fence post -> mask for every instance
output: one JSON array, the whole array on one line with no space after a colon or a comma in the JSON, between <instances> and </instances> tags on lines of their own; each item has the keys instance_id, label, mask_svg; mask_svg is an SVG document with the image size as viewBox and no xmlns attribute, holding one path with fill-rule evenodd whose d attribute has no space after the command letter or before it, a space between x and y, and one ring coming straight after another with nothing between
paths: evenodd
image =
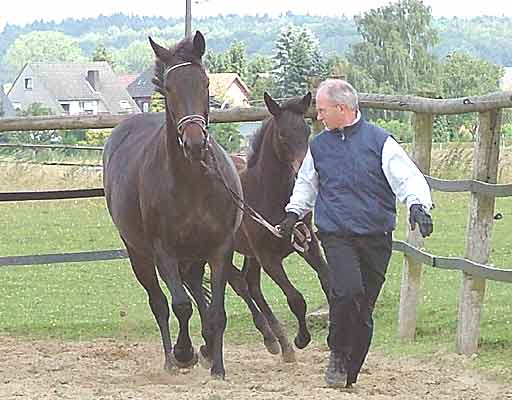
<instances>
[{"instance_id":1,"label":"fence post","mask_svg":"<svg viewBox=\"0 0 512 400\"><path fill-rule=\"evenodd\" d=\"M480 321L482 313L485 290L485 280L463 272L463 280L460 295L456 347L457 353L469 355L477 352L478 346ZM473 165L473 179L496 184L497 178L502 116L502 109L485 112L479 113L479 122L474 150ZM489 258L495 201L494 196L477 193L471 193L470 197L466 243L466 258L485 265Z\"/></svg>"},{"instance_id":2,"label":"fence post","mask_svg":"<svg viewBox=\"0 0 512 400\"><path fill-rule=\"evenodd\" d=\"M413 341L415 336L417 313L417 308L420 296L421 278L421 264L404 255L402 278L400 293L399 318L398 324L399 326L399 338L403 341ZM414 113L413 122L414 132L413 139L412 158L422 173L429 174L430 170L433 126L433 114ZM411 232L408 221L406 225L407 242L416 247L420 248L423 244L423 239L419 233L418 229ZM409 216L406 214L407 221Z\"/></svg>"}]
</instances>

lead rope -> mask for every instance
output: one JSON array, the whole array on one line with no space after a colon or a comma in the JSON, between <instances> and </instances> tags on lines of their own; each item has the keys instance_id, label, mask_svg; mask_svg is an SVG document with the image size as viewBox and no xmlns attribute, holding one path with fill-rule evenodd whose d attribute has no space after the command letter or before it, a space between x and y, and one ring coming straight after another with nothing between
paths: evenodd
<instances>
[{"instance_id":1,"label":"lead rope","mask_svg":"<svg viewBox=\"0 0 512 400\"><path fill-rule=\"evenodd\" d=\"M210 151L214 168L213 170L206 162L201 161L201 165L207 170L209 174L214 176L218 180L219 180L230 195L236 207L249 216L255 221L267 229L275 236L279 238L283 238L278 226L273 226L262 216L248 204L233 190L228 186L219 171L217 161L212 151ZM291 243L294 249L302 253L306 252L309 248L308 244L311 240L311 234L304 222L300 221L294 225L291 237Z\"/></svg>"}]
</instances>

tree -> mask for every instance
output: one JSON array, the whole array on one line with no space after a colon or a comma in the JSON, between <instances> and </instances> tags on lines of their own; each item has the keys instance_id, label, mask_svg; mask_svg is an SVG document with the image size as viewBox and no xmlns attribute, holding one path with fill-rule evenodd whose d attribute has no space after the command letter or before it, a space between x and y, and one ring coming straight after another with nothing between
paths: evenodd
<instances>
[{"instance_id":1,"label":"tree","mask_svg":"<svg viewBox=\"0 0 512 400\"><path fill-rule=\"evenodd\" d=\"M227 60L224 53L218 53L211 50L207 50L204 60L206 69L211 73L218 73L227 71Z\"/></svg>"},{"instance_id":2,"label":"tree","mask_svg":"<svg viewBox=\"0 0 512 400\"><path fill-rule=\"evenodd\" d=\"M113 57L116 67L116 72L133 73L139 73L150 67L154 59L154 54L146 41L134 41L127 47L114 52Z\"/></svg>"},{"instance_id":3,"label":"tree","mask_svg":"<svg viewBox=\"0 0 512 400\"><path fill-rule=\"evenodd\" d=\"M272 93L279 97L295 96L302 95L308 90L308 80L314 77L323 77L326 71L320 51L318 40L309 28L306 27L300 28L290 25L283 30L276 41L275 48L273 76L276 87Z\"/></svg>"},{"instance_id":4,"label":"tree","mask_svg":"<svg viewBox=\"0 0 512 400\"><path fill-rule=\"evenodd\" d=\"M458 51L447 56L440 66L440 77L442 96L445 98L452 98L483 95L499 90L499 83L504 74L504 68L482 59ZM448 117L444 116L439 116L436 120L440 132L437 136L437 140L447 139L452 140L457 139L462 127L471 131L473 135L475 134L476 122L475 114L461 114Z\"/></svg>"},{"instance_id":5,"label":"tree","mask_svg":"<svg viewBox=\"0 0 512 400\"><path fill-rule=\"evenodd\" d=\"M35 31L19 36L8 49L4 58L8 66L11 77L14 77L27 62L64 62L71 61L75 62L84 61L85 58L79 46L78 41L60 32L48 31Z\"/></svg>"},{"instance_id":6,"label":"tree","mask_svg":"<svg viewBox=\"0 0 512 400\"><path fill-rule=\"evenodd\" d=\"M247 79L248 71L248 67L246 51L244 43L240 41L236 41L223 53L217 53L213 51L207 51L205 58L205 64L208 71L212 73L233 72L238 74L243 80Z\"/></svg>"},{"instance_id":7,"label":"tree","mask_svg":"<svg viewBox=\"0 0 512 400\"><path fill-rule=\"evenodd\" d=\"M433 18L431 12L431 8L426 6L419 0L401 0L395 3L376 9L355 17L357 29L363 41L351 47L348 58L356 65L367 71L372 79L377 83L379 92L394 94L414 94L419 92L432 91L437 87L436 76L436 60L433 54L433 48L438 42L438 34L431 26Z\"/></svg>"},{"instance_id":8,"label":"tree","mask_svg":"<svg viewBox=\"0 0 512 400\"><path fill-rule=\"evenodd\" d=\"M240 124L236 123L219 123L215 124L211 124L208 129L209 133L213 135L218 143L229 153L239 152L240 148L242 137L239 131L240 129Z\"/></svg>"},{"instance_id":9,"label":"tree","mask_svg":"<svg viewBox=\"0 0 512 400\"><path fill-rule=\"evenodd\" d=\"M265 91L270 92L273 90L274 84L271 73L272 69L272 59L266 56L258 55L248 63L246 82L251 90L251 99L263 101L263 94Z\"/></svg>"},{"instance_id":10,"label":"tree","mask_svg":"<svg viewBox=\"0 0 512 400\"><path fill-rule=\"evenodd\" d=\"M104 45L98 45L94 51L92 55L92 61L104 61L108 63L114 69L115 64L113 59L113 55L108 51Z\"/></svg>"},{"instance_id":11,"label":"tree","mask_svg":"<svg viewBox=\"0 0 512 400\"><path fill-rule=\"evenodd\" d=\"M240 41L235 41L229 48L227 52L226 52L228 68L231 70L227 72L236 72L244 81L247 77L247 67L248 69L247 61L246 48L244 43Z\"/></svg>"}]
</instances>

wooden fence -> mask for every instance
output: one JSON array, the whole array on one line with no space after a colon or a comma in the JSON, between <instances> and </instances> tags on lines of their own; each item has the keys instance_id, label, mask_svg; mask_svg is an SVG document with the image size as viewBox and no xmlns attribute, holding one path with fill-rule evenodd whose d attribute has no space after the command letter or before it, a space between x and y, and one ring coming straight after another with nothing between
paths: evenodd
<instances>
[{"instance_id":1,"label":"wooden fence","mask_svg":"<svg viewBox=\"0 0 512 400\"><path fill-rule=\"evenodd\" d=\"M411 232L408 228L406 241L393 241L393 249L404 253L404 260L399 309L399 337L406 342L414 340L416 330L417 312L420 295L422 265L461 271L463 280L460 294L457 336L457 352L465 354L475 353L478 348L479 330L486 280L512 282L512 269L499 269L485 265L489 258L495 201L495 197L512 197L512 184L496 185L501 131L502 108L512 108L512 92L498 92L482 96L451 99L433 99L411 96L397 96L364 94L360 95L360 107L367 108L407 111L414 112L414 135L412 149L412 157L420 169L426 176L432 189L447 192L471 192L470 198L465 257L443 257L432 255L421 250L424 240L416 230ZM441 180L429 176L431 157L434 114L456 114L477 112L479 116L477 136L474 149L472 180ZM101 115L97 116L9 118L0 119L0 132L28 130L94 128L111 128L130 116L124 115ZM27 265L119 259L127 257L124 250L103 250L103 251L25 256L0 257L0 266ZM0 193L0 201L13 201L95 197L103 196L103 188L98 189L39 192ZM257 121L267 118L268 114L263 107L210 112L210 123ZM314 117L315 113L312 108L306 116Z\"/></svg>"}]
</instances>

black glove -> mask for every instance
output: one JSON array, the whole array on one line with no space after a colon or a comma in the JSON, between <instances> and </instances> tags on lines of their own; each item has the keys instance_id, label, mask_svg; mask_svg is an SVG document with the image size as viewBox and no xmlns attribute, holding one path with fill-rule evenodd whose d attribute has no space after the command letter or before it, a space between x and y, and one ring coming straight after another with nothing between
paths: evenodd
<instances>
[{"instance_id":1,"label":"black glove","mask_svg":"<svg viewBox=\"0 0 512 400\"><path fill-rule=\"evenodd\" d=\"M429 236L433 231L433 224L431 216L428 214L420 204L413 204L410 208L409 220L410 224L411 230L415 229L416 223L419 227L419 229L422 236L425 237Z\"/></svg>"},{"instance_id":2,"label":"black glove","mask_svg":"<svg viewBox=\"0 0 512 400\"><path fill-rule=\"evenodd\" d=\"M287 212L285 218L279 223L278 228L283 238L289 242L291 242L291 237L293 229L298 220L299 220L299 216L295 213L291 212Z\"/></svg>"}]
</instances>

